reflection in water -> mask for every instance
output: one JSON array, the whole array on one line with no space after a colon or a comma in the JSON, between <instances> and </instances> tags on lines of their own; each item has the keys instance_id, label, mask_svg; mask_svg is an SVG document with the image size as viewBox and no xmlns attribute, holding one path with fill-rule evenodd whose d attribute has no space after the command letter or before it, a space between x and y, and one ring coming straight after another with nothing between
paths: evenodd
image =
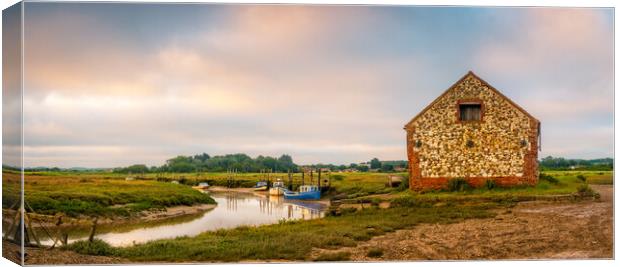
<instances>
[{"instance_id":1,"label":"reflection in water","mask_svg":"<svg viewBox=\"0 0 620 267\"><path fill-rule=\"evenodd\" d=\"M326 206L319 203L297 201L295 202L283 199L283 197L258 195L243 193L225 192L227 193L211 193L211 195L218 203L217 207L194 220L177 223L141 228L129 231L121 232L113 230L98 234L97 238L104 240L114 246L123 246L165 238L172 238L182 236L195 236L202 232L213 230L234 228L243 225L252 226L277 223L281 220L310 219L323 217ZM86 239L86 237L74 239L70 237L70 241ZM42 243L51 244L50 239Z\"/></svg>"}]
</instances>

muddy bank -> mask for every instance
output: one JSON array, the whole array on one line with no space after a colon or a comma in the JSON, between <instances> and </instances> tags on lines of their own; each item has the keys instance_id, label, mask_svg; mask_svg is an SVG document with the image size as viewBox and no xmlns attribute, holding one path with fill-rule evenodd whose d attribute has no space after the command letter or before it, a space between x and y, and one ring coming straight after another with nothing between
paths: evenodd
<instances>
[{"instance_id":1,"label":"muddy bank","mask_svg":"<svg viewBox=\"0 0 620 267\"><path fill-rule=\"evenodd\" d=\"M312 253L317 256L324 252L350 252L352 261L419 260L458 260L493 259L613 259L613 186L593 186L602 196L599 201L564 202L530 202L520 203L513 208L497 210L498 215L494 218L484 219L474 219L452 224L432 225L420 225L412 229L398 231L374 238L353 248L342 248L335 250L316 250ZM380 257L368 257L368 252L372 249L383 251Z\"/></svg>"}]
</instances>

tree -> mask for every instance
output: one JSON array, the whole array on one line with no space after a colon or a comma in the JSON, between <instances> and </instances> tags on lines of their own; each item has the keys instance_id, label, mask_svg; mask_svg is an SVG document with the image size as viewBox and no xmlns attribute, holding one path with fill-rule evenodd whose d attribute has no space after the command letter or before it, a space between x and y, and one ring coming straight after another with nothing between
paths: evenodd
<instances>
[{"instance_id":1,"label":"tree","mask_svg":"<svg viewBox=\"0 0 620 267\"><path fill-rule=\"evenodd\" d=\"M384 164L381 167L381 171L384 172L390 172L394 170L394 165Z\"/></svg>"},{"instance_id":2,"label":"tree","mask_svg":"<svg viewBox=\"0 0 620 267\"><path fill-rule=\"evenodd\" d=\"M369 167L365 165L356 165L355 169L356 169L361 172L367 172L369 171Z\"/></svg>"},{"instance_id":3,"label":"tree","mask_svg":"<svg viewBox=\"0 0 620 267\"><path fill-rule=\"evenodd\" d=\"M202 154L195 155L194 158L194 159L204 162L212 157L206 153L202 153Z\"/></svg>"},{"instance_id":4,"label":"tree","mask_svg":"<svg viewBox=\"0 0 620 267\"><path fill-rule=\"evenodd\" d=\"M373 169L377 169L381 168L381 163L378 158L373 158L370 162L370 168Z\"/></svg>"}]
</instances>

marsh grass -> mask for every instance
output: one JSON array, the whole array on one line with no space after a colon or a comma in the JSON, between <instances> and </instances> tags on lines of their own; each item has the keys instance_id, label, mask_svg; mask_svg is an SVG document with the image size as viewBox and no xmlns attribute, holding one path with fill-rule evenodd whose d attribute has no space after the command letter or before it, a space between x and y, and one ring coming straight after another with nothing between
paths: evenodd
<instances>
[{"instance_id":1,"label":"marsh grass","mask_svg":"<svg viewBox=\"0 0 620 267\"><path fill-rule=\"evenodd\" d=\"M334 217L303 221L290 221L277 224L254 227L240 227L233 229L206 232L194 237L182 237L171 239L153 241L129 247L115 248L112 255L126 258L136 261L167 261L171 262L190 261L219 261L228 262L246 260L265 260L269 259L298 260L317 260L321 261L336 260L347 260L340 256L326 254L315 259L308 258L312 248L330 249L355 246L359 242L399 229L408 228L420 223L449 223L471 218L486 218L494 215L487 207L467 206L421 207L414 206L385 209L371 208Z\"/></svg>"},{"instance_id":2,"label":"marsh grass","mask_svg":"<svg viewBox=\"0 0 620 267\"><path fill-rule=\"evenodd\" d=\"M135 213L145 210L156 209L182 205L207 204L215 204L214 200L206 194L202 193L187 186L177 184L157 182L153 180L144 180L126 181L122 179L104 179L103 176L79 175L65 176L54 175L50 176L37 174L38 175L25 175L25 199L28 203L38 214L51 215L62 213L72 217L77 217L81 215L110 217L119 216L130 216ZM11 183L7 187L17 187L20 185ZM3 200L3 208L5 204Z\"/></svg>"},{"instance_id":3,"label":"marsh grass","mask_svg":"<svg viewBox=\"0 0 620 267\"><path fill-rule=\"evenodd\" d=\"M84 254L102 256L109 256L115 254L115 249L103 240L98 239L94 239L91 243L87 240L82 240L74 242L66 246L61 247L66 250L72 250L79 253Z\"/></svg>"},{"instance_id":4,"label":"marsh grass","mask_svg":"<svg viewBox=\"0 0 620 267\"><path fill-rule=\"evenodd\" d=\"M132 176L126 174L86 172L27 172L25 182L26 199L38 213L47 214L63 213L72 216L129 216L134 213L150 209L160 209L172 206L214 202L208 196L192 189L188 186L204 181L212 185L226 186L228 182L228 173L176 173L133 175L134 181L125 181L125 177ZM328 198L340 194L347 199L377 198L378 195L388 195L392 198L413 195L420 201L426 199L447 200L455 198L493 198L508 199L515 197L541 195L557 195L575 193L578 185L582 183L578 177L584 176L589 184L613 184L613 171L545 171L537 185L507 188L489 184L482 188L469 188L456 192L435 191L422 193L417 193L407 190L407 179L397 188L390 188L385 185L390 175L399 175L406 177L406 173L331 173L331 190L324 195ZM19 194L19 172L5 171L3 176L4 188L3 208L7 208L16 201ZM236 175L232 187L251 187L258 181L266 179L266 175L258 173L242 173ZM288 183L287 174L271 174L271 180L279 178ZM293 181L295 185L301 184L301 173L293 174ZM305 184L310 183L310 178L308 174L304 178ZM182 180L185 184L171 184L175 180ZM315 173L313 180L315 184L318 177Z\"/></svg>"}]
</instances>

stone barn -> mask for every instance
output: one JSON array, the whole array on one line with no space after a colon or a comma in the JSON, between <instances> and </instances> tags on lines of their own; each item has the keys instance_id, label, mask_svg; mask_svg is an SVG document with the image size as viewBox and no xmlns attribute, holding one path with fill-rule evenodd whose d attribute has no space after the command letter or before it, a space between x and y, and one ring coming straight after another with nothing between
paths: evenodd
<instances>
[{"instance_id":1,"label":"stone barn","mask_svg":"<svg viewBox=\"0 0 620 267\"><path fill-rule=\"evenodd\" d=\"M445 189L450 179L464 178L470 186L477 187L484 186L490 179L498 186L535 185L538 181L538 166L537 157L540 139L540 122L497 90L470 71L431 103L409 122L405 125L410 177L410 188L414 190Z\"/></svg>"}]
</instances>

